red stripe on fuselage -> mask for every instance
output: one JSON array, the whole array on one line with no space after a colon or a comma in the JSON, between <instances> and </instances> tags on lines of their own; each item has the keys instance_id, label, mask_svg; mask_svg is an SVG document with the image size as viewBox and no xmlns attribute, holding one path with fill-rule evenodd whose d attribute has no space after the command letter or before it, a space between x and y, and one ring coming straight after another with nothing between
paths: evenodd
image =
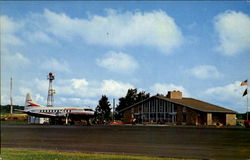
<instances>
[{"instance_id":1,"label":"red stripe on fuselage","mask_svg":"<svg viewBox=\"0 0 250 160\"><path fill-rule=\"evenodd\" d=\"M28 106L38 107L39 105L31 102L27 102L31 105Z\"/></svg>"}]
</instances>

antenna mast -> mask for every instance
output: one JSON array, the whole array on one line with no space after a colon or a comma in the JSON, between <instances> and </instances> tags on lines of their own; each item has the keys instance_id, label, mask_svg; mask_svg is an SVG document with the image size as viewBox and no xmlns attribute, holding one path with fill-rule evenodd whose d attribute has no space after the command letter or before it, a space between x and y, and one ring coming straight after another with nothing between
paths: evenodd
<instances>
[{"instance_id":1,"label":"antenna mast","mask_svg":"<svg viewBox=\"0 0 250 160\"><path fill-rule=\"evenodd\" d=\"M53 96L55 93L55 91L52 87L52 82L55 78L55 77L52 72L50 72L47 78L49 81L48 95L47 100L47 106L49 107L53 107L54 103L54 96Z\"/></svg>"}]
</instances>

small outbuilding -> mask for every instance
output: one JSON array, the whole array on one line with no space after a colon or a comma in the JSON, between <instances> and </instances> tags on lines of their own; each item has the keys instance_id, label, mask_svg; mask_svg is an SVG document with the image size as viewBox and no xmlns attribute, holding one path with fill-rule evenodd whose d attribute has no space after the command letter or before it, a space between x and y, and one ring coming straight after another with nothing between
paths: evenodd
<instances>
[{"instance_id":1,"label":"small outbuilding","mask_svg":"<svg viewBox=\"0 0 250 160\"><path fill-rule=\"evenodd\" d=\"M123 113L123 121L128 124L132 119L136 119L138 123L166 123L194 125L236 125L236 112L232 110L228 109L212 104L199 100L192 98L188 98L182 97L182 92L178 91L169 91L167 96L157 95L144 100L121 110L120 112Z\"/></svg>"}]
</instances>

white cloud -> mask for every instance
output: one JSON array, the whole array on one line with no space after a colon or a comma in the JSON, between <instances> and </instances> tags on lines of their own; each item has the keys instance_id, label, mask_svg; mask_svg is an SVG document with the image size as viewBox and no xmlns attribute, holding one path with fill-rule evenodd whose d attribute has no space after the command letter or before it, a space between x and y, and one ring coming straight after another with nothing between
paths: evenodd
<instances>
[{"instance_id":1,"label":"white cloud","mask_svg":"<svg viewBox=\"0 0 250 160\"><path fill-rule=\"evenodd\" d=\"M47 90L49 86L49 81L45 80L46 79L42 80L37 78L31 83L35 86L30 86L34 89L31 90L32 93L35 93L37 90L39 93L43 93L45 94L49 91Z\"/></svg>"},{"instance_id":2,"label":"white cloud","mask_svg":"<svg viewBox=\"0 0 250 160\"><path fill-rule=\"evenodd\" d=\"M70 68L67 62L65 61L60 61L56 59L52 58L48 60L43 62L41 65L41 68L51 71L64 72L69 72L70 70Z\"/></svg>"},{"instance_id":3,"label":"white cloud","mask_svg":"<svg viewBox=\"0 0 250 160\"><path fill-rule=\"evenodd\" d=\"M154 85L150 87L151 93L155 94L159 93L160 94L166 95L168 92L169 91L178 90L176 91L181 91L183 95L184 96L189 97L190 95L188 91L182 86L177 85L173 84L157 83L154 84Z\"/></svg>"},{"instance_id":4,"label":"white cloud","mask_svg":"<svg viewBox=\"0 0 250 160\"><path fill-rule=\"evenodd\" d=\"M198 26L198 23L197 22L193 22L189 24L188 23L187 27L189 30L193 29Z\"/></svg>"},{"instance_id":5,"label":"white cloud","mask_svg":"<svg viewBox=\"0 0 250 160\"><path fill-rule=\"evenodd\" d=\"M3 67L9 68L12 67L12 68L21 67L30 63L30 60L22 54L17 52L18 53L10 53L7 49L3 49L2 51Z\"/></svg>"},{"instance_id":6,"label":"white cloud","mask_svg":"<svg viewBox=\"0 0 250 160\"><path fill-rule=\"evenodd\" d=\"M90 44L105 45L118 47L125 46L136 46L141 45L154 47L158 49L164 53L169 53L173 49L177 47L182 43L183 37L181 32L179 28L176 24L173 18L167 15L164 11L140 12L131 12L119 13L115 10L107 9L107 16L92 15L85 19L76 18L72 18L67 15L62 13L60 14L55 13L45 8L44 16L48 24L47 31L55 35L69 40L75 37L80 37L88 43Z\"/></svg>"},{"instance_id":7,"label":"white cloud","mask_svg":"<svg viewBox=\"0 0 250 160\"><path fill-rule=\"evenodd\" d=\"M1 47L6 47L6 45L21 45L25 43L14 34L21 28L22 24L19 24L13 21L10 17L6 16L0 16L0 20L1 28L0 26L1 36Z\"/></svg>"},{"instance_id":8,"label":"white cloud","mask_svg":"<svg viewBox=\"0 0 250 160\"><path fill-rule=\"evenodd\" d=\"M100 89L101 93L106 95L108 96L112 96L117 97L124 96L127 92L128 89L133 88L134 88L134 86L128 83L125 83L112 80L103 80L102 83L102 85Z\"/></svg>"},{"instance_id":9,"label":"white cloud","mask_svg":"<svg viewBox=\"0 0 250 160\"><path fill-rule=\"evenodd\" d=\"M217 48L217 50L227 55L235 55L244 52L250 52L250 28L249 30L250 22L250 16L241 12L229 11L225 11L227 12L222 13L215 17L214 24L215 29L218 33L219 39L219 45Z\"/></svg>"},{"instance_id":10,"label":"white cloud","mask_svg":"<svg viewBox=\"0 0 250 160\"><path fill-rule=\"evenodd\" d=\"M185 73L190 74L196 77L196 78L203 79L209 79L209 78L213 79L220 78L222 75L217 69L215 66L209 65L199 65L201 66L196 66L190 69L187 69L185 72Z\"/></svg>"},{"instance_id":11,"label":"white cloud","mask_svg":"<svg viewBox=\"0 0 250 160\"><path fill-rule=\"evenodd\" d=\"M245 108L246 102L245 104L246 99L242 97L243 92L247 88L245 87L240 86L241 82L239 81L237 81L233 82L233 83L222 86L215 87L207 89L204 93L204 95L214 101L218 101L221 103L225 103L229 105L229 107L235 110L241 111L245 112Z\"/></svg>"},{"instance_id":12,"label":"white cloud","mask_svg":"<svg viewBox=\"0 0 250 160\"><path fill-rule=\"evenodd\" d=\"M88 86L88 81L85 79L71 79L72 84L73 88L78 89L82 87L84 87Z\"/></svg>"},{"instance_id":13,"label":"white cloud","mask_svg":"<svg viewBox=\"0 0 250 160\"><path fill-rule=\"evenodd\" d=\"M34 32L29 32L25 34L26 36L29 40L29 42L34 43L38 42L42 42L51 44L52 43L56 43L56 41L54 40L45 33L41 31L38 31Z\"/></svg>"},{"instance_id":14,"label":"white cloud","mask_svg":"<svg viewBox=\"0 0 250 160\"><path fill-rule=\"evenodd\" d=\"M105 94L105 95L113 97L117 97L124 96L129 88L134 88L132 84L126 83L121 82L113 80L105 80L96 82L94 81L89 81L83 78L79 79L73 78L75 79L72 79L60 80L60 82L56 82L52 85L56 91L56 96L65 97L72 96L80 98L87 98L87 97L91 98L98 97ZM40 92L43 91L44 94L46 94L48 86L48 81L44 80L39 80L37 79L35 80L36 84L36 90Z\"/></svg>"},{"instance_id":15,"label":"white cloud","mask_svg":"<svg viewBox=\"0 0 250 160\"><path fill-rule=\"evenodd\" d=\"M46 104L47 99L43 96L42 96L39 94L35 94L34 98L33 98L35 102L42 104ZM30 92L29 91L29 93L30 93Z\"/></svg>"},{"instance_id":16,"label":"white cloud","mask_svg":"<svg viewBox=\"0 0 250 160\"><path fill-rule=\"evenodd\" d=\"M20 86L19 91L22 96L26 96L27 93L31 93L31 90L28 88L21 87Z\"/></svg>"},{"instance_id":17,"label":"white cloud","mask_svg":"<svg viewBox=\"0 0 250 160\"><path fill-rule=\"evenodd\" d=\"M66 104L73 104L77 106L83 107L92 106L92 108L96 107L98 102L99 101L91 99L79 98L70 98L60 97L62 98L58 99L59 102L57 103L63 106Z\"/></svg>"},{"instance_id":18,"label":"white cloud","mask_svg":"<svg viewBox=\"0 0 250 160\"><path fill-rule=\"evenodd\" d=\"M160 10L149 12L142 12L138 11L132 12L127 11L122 13L112 9L107 9L104 16L91 14L86 18L74 18L62 13L56 13L47 9L45 9L43 14L33 13L18 21L15 21L6 16L1 16L1 21L2 27L1 32L5 38L3 42L14 45L17 44L23 44L27 40L32 43L46 43L51 44L55 43L58 44L58 37L68 41L81 40L89 44L117 47L132 46L143 46L156 48L163 53L170 53L175 48L179 47L184 39L180 29L175 22L174 18L170 17L166 12ZM17 37L15 33L20 33Z\"/></svg>"},{"instance_id":19,"label":"white cloud","mask_svg":"<svg viewBox=\"0 0 250 160\"><path fill-rule=\"evenodd\" d=\"M113 51L111 51L107 53L103 59L97 59L96 61L97 65L98 65L112 71L119 72L132 72L139 67L138 66L138 65L134 58L130 56L127 54L120 52L117 53Z\"/></svg>"}]
</instances>

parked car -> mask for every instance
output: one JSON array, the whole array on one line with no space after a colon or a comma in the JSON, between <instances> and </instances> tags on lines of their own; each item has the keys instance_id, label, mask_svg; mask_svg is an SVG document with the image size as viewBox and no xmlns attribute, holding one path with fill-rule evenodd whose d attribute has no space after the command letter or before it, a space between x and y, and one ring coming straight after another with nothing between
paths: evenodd
<instances>
[{"instance_id":1,"label":"parked car","mask_svg":"<svg viewBox=\"0 0 250 160\"><path fill-rule=\"evenodd\" d=\"M250 127L250 120L246 120L245 119L244 124L246 128Z\"/></svg>"}]
</instances>

